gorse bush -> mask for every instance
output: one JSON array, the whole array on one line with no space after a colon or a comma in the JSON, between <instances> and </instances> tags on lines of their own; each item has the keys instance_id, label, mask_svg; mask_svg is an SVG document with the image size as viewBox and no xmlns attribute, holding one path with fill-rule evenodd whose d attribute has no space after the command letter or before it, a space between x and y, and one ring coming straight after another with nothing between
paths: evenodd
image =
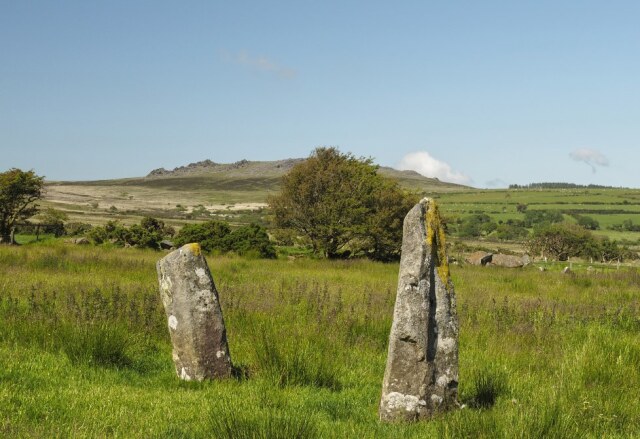
<instances>
[{"instance_id":1,"label":"gorse bush","mask_svg":"<svg viewBox=\"0 0 640 439\"><path fill-rule=\"evenodd\" d=\"M195 242L199 243L203 250L207 252L220 253L224 253L232 251L240 255L250 255L254 254L262 258L276 258L276 252L265 229L259 225L253 223L233 230L226 222L213 220L198 224L189 224L184 226L175 237L174 241L176 245L180 246L188 243Z\"/></svg>"},{"instance_id":2,"label":"gorse bush","mask_svg":"<svg viewBox=\"0 0 640 439\"><path fill-rule=\"evenodd\" d=\"M120 246L126 245L135 247L159 249L160 242L164 239L172 237L175 233L173 227L165 225L164 221L149 217L144 217L140 223L127 227L117 221L109 221L106 225L92 228L88 233L89 238L96 244L111 243Z\"/></svg>"}]
</instances>

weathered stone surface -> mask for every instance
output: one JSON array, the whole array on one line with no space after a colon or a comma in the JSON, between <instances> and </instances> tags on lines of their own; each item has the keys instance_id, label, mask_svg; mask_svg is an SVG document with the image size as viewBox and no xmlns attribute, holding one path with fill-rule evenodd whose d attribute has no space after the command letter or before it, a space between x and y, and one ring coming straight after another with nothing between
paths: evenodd
<instances>
[{"instance_id":1,"label":"weathered stone surface","mask_svg":"<svg viewBox=\"0 0 640 439\"><path fill-rule=\"evenodd\" d=\"M384 421L416 420L429 418L434 414L457 406L458 368L458 326L454 288L449 276L444 232L436 204L432 199L424 198L408 213L404 220L402 250L397 294L389 343L388 355L378 416Z\"/></svg>"},{"instance_id":2,"label":"weathered stone surface","mask_svg":"<svg viewBox=\"0 0 640 439\"><path fill-rule=\"evenodd\" d=\"M513 255L498 254L494 254L492 258L491 263L493 265L510 268L517 268L522 267L525 265L522 257Z\"/></svg>"},{"instance_id":3,"label":"weathered stone surface","mask_svg":"<svg viewBox=\"0 0 640 439\"><path fill-rule=\"evenodd\" d=\"M478 251L469 255L465 258L466 262L473 265L485 265L491 261L493 254L482 251Z\"/></svg>"},{"instance_id":4,"label":"weathered stone surface","mask_svg":"<svg viewBox=\"0 0 640 439\"><path fill-rule=\"evenodd\" d=\"M188 244L168 254L156 264L162 301L165 309L173 348L173 358L177 375L184 380L198 380L228 377L232 374L232 365L229 352L224 322L216 289L205 259L198 244Z\"/></svg>"}]
</instances>

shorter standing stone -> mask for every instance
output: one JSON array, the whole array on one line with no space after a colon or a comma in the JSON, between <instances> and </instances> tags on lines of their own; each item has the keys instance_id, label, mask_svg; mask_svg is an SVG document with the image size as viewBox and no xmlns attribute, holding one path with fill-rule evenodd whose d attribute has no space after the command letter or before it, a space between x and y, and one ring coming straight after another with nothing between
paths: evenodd
<instances>
[{"instance_id":1,"label":"shorter standing stone","mask_svg":"<svg viewBox=\"0 0 640 439\"><path fill-rule=\"evenodd\" d=\"M205 259L198 244L187 244L172 252L156 263L162 301L165 309L173 350L173 358L177 374L181 379L201 381L205 379L223 378L231 376L232 366L227 340L225 327L217 291Z\"/></svg>"}]
</instances>

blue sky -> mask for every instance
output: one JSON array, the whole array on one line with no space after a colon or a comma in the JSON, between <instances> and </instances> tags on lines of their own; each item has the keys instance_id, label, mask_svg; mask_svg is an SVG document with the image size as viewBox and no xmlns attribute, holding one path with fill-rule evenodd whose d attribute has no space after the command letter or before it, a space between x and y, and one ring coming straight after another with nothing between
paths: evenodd
<instances>
[{"instance_id":1,"label":"blue sky","mask_svg":"<svg viewBox=\"0 0 640 439\"><path fill-rule=\"evenodd\" d=\"M544 181L562 181L640 187L640 12L640 1L402 1L118 1L0 1L0 170L16 167L32 169L52 180L80 180L140 176L157 167L171 168L207 158L219 162L306 157L316 146L331 145L359 156L373 157L378 164L414 169L433 177L484 187Z\"/></svg>"}]
</instances>

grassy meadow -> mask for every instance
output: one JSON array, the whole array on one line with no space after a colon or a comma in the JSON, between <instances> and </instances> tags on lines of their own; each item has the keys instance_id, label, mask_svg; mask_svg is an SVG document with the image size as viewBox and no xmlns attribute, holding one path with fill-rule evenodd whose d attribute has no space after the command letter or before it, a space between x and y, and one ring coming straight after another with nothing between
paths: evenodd
<instances>
[{"instance_id":1,"label":"grassy meadow","mask_svg":"<svg viewBox=\"0 0 640 439\"><path fill-rule=\"evenodd\" d=\"M168 330L158 292L155 263L164 253L149 250L83 247L52 241L0 249L0 437L300 438L395 438L399 437L488 438L640 438L640 272L636 269L577 271L571 275L560 274L561 265L551 265L543 272L534 267L514 270L495 267L452 266L452 275L457 296L460 325L460 400L465 407L423 423L387 425L376 420L399 265L357 261L329 261L309 259L252 260L229 256L207 259L219 291L237 377L222 382L182 383L174 374Z\"/></svg>"},{"instance_id":2,"label":"grassy meadow","mask_svg":"<svg viewBox=\"0 0 640 439\"><path fill-rule=\"evenodd\" d=\"M495 222L523 219L525 215L516 211L519 204L526 205L528 210L548 210L559 211L563 214L566 221L576 222L572 215L578 214L591 217L599 223L600 229L593 232L597 235L605 236L615 240L622 240L636 245L640 244L640 232L630 232L610 230L612 226L621 224L626 220L630 220L635 224L640 224L640 189L585 189L577 188L575 189L537 189L463 190L436 195L443 214L449 217L463 217L480 213L488 214Z\"/></svg>"}]
</instances>

